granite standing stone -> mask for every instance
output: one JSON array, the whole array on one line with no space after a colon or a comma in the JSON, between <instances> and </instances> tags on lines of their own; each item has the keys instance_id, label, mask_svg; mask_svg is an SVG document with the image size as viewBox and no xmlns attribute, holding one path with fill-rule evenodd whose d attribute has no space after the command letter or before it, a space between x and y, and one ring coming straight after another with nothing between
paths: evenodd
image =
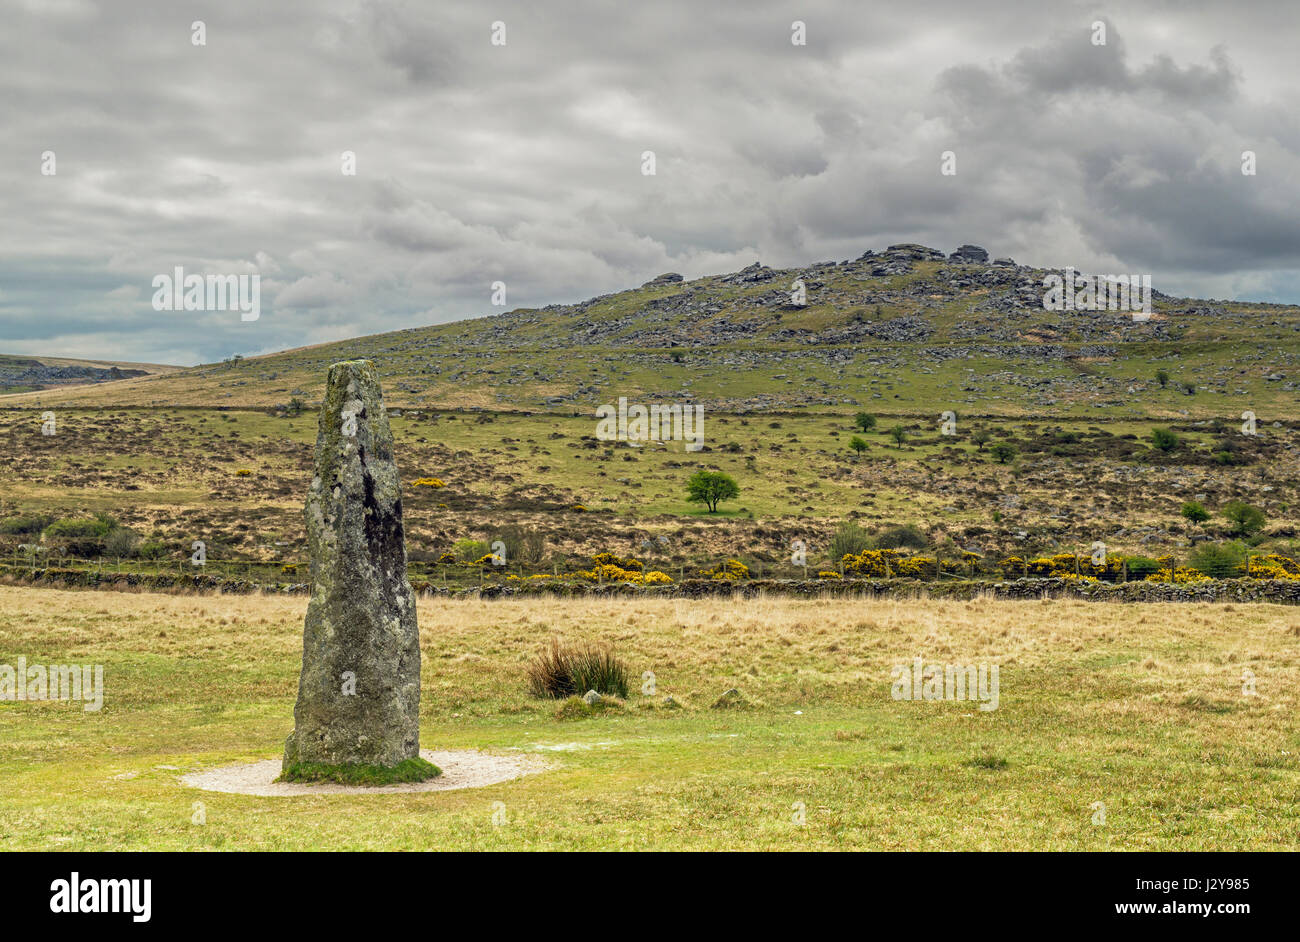
<instances>
[{"instance_id":1,"label":"granite standing stone","mask_svg":"<svg viewBox=\"0 0 1300 942\"><path fill-rule=\"evenodd\" d=\"M313 477L305 511L311 559L312 594L305 620L302 671L294 714L295 728L286 741L284 766L298 763L394 765L419 755L420 650L415 602L407 577L399 474L393 457L393 442L375 369L369 360L339 362L330 367L318 428Z\"/></svg>"}]
</instances>

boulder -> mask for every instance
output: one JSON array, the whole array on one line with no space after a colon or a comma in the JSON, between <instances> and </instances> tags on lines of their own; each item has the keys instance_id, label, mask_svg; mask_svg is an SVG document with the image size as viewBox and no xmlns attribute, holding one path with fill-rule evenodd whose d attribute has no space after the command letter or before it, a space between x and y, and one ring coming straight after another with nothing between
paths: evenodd
<instances>
[{"instance_id":1,"label":"boulder","mask_svg":"<svg viewBox=\"0 0 1300 942\"><path fill-rule=\"evenodd\" d=\"M988 262L988 253L982 247L970 244L960 245L948 258L949 261L962 264L984 264Z\"/></svg>"}]
</instances>

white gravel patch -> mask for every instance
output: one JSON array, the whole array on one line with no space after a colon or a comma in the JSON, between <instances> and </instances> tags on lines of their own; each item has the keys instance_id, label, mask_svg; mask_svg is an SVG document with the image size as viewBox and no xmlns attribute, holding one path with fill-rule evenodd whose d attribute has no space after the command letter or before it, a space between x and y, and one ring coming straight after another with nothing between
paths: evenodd
<instances>
[{"instance_id":1,"label":"white gravel patch","mask_svg":"<svg viewBox=\"0 0 1300 942\"><path fill-rule=\"evenodd\" d=\"M482 787L545 771L553 766L550 762L536 755L497 755L472 750L450 751L421 750L420 755L441 769L442 774L429 781L372 787L343 785L332 783L315 784L274 782L281 772L281 759L273 759L227 766L181 776L180 781L183 785L210 791L261 796L282 796L328 794L369 794L430 792Z\"/></svg>"}]
</instances>

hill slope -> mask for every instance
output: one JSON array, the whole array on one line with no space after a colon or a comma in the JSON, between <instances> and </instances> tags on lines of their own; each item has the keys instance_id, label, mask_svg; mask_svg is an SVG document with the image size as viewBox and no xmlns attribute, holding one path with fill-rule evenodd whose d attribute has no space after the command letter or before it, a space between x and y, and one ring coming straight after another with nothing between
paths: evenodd
<instances>
[{"instance_id":1,"label":"hill slope","mask_svg":"<svg viewBox=\"0 0 1300 942\"><path fill-rule=\"evenodd\" d=\"M1097 417L1229 417L1251 408L1264 420L1294 415L1300 384L1300 307L1172 298L1156 293L1152 318L1137 322L1126 312L1046 311L1042 306L1044 269L981 260L982 252L944 253L921 246L901 245L854 259L779 271L755 264L739 272L684 281L669 273L637 288L584 301L371 336L100 385L4 396L0 403L20 407L82 405L275 407L295 397L317 402L328 363L365 356L379 364L389 405L585 413L620 396L646 401L696 401L716 411L802 410L915 414L951 409L965 414ZM807 305L794 306L790 293L797 278L807 286ZM1170 375L1167 387L1155 382L1159 369Z\"/></svg>"}]
</instances>

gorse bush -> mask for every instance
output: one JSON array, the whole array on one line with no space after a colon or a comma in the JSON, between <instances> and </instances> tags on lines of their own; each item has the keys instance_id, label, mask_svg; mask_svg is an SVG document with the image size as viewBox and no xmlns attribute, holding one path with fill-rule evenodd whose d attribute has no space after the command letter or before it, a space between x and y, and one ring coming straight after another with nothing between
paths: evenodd
<instances>
[{"instance_id":1,"label":"gorse bush","mask_svg":"<svg viewBox=\"0 0 1300 942\"><path fill-rule=\"evenodd\" d=\"M541 698L561 699L571 696L581 696L591 689L601 694L626 698L628 694L628 672L626 666L607 648L593 645L569 646L555 639L534 660L527 668L527 676L531 695Z\"/></svg>"}]
</instances>

